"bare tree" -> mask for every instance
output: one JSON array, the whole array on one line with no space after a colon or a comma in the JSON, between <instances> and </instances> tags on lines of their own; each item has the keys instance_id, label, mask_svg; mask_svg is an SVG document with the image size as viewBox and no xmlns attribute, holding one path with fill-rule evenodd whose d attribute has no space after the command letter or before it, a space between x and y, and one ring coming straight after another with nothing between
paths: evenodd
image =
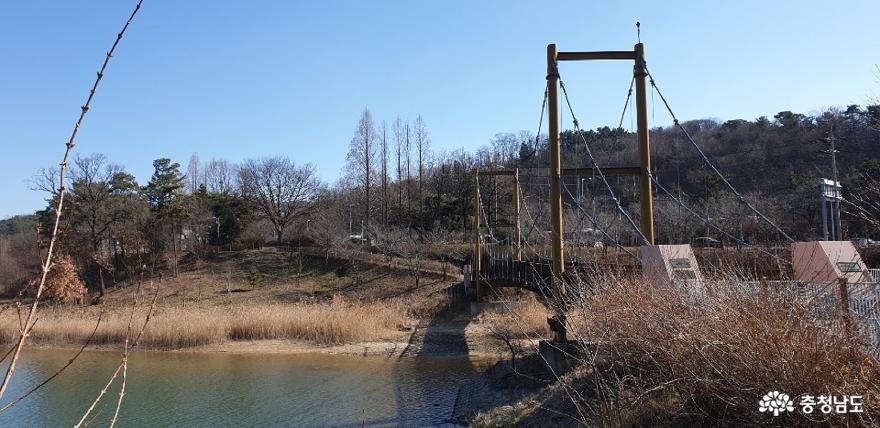
<instances>
[{"instance_id":1,"label":"bare tree","mask_svg":"<svg viewBox=\"0 0 880 428\"><path fill-rule=\"evenodd\" d=\"M89 243L94 253L98 252L99 245L104 238L107 231L115 220L111 206L112 189L111 184L116 173L121 171L121 167L109 163L105 155L101 154L94 154L87 157L76 156L70 174L72 185L71 195L76 217L84 222L88 231Z\"/></svg>"},{"instance_id":2,"label":"bare tree","mask_svg":"<svg viewBox=\"0 0 880 428\"><path fill-rule=\"evenodd\" d=\"M212 158L205 166L204 181L208 191L213 193L230 194L233 190L235 171L234 165L225 160Z\"/></svg>"},{"instance_id":3,"label":"bare tree","mask_svg":"<svg viewBox=\"0 0 880 428\"><path fill-rule=\"evenodd\" d=\"M322 188L322 184L316 176L313 165L309 164L298 166L287 157L273 157L255 160L251 159L244 162L239 169L239 183L241 190L246 197L252 199L264 217L273 225L276 241L282 241L285 228L294 220L309 211Z\"/></svg>"},{"instance_id":4,"label":"bare tree","mask_svg":"<svg viewBox=\"0 0 880 428\"><path fill-rule=\"evenodd\" d=\"M339 185L320 193L317 203L317 208L308 218L307 234L318 246L323 248L324 252L325 262L329 260L330 252L344 242L348 230L345 226L348 220L346 193Z\"/></svg>"},{"instance_id":5,"label":"bare tree","mask_svg":"<svg viewBox=\"0 0 880 428\"><path fill-rule=\"evenodd\" d=\"M201 183L200 178L200 174L201 162L198 153L193 153L190 158L187 170L187 176L186 189L188 193L195 194L199 189Z\"/></svg>"},{"instance_id":6,"label":"bare tree","mask_svg":"<svg viewBox=\"0 0 880 428\"><path fill-rule=\"evenodd\" d=\"M75 230L77 223L81 224L91 252L89 257L100 278L101 297L105 292L103 257L100 250L101 243L108 238L112 227L125 217L127 213L125 207L115 202L116 191L114 187L115 179L119 173L123 172L120 166L109 163L106 157L102 154L94 154L87 157L76 156L70 174L71 184L71 215L69 220L72 224L71 230Z\"/></svg>"},{"instance_id":7,"label":"bare tree","mask_svg":"<svg viewBox=\"0 0 880 428\"><path fill-rule=\"evenodd\" d=\"M376 153L376 136L372 116L369 110L365 108L355 130L355 134L350 143L350 150L347 158L350 177L360 188L363 196L362 203L364 228L369 231L371 216L371 202L370 191L373 184Z\"/></svg>"},{"instance_id":8,"label":"bare tree","mask_svg":"<svg viewBox=\"0 0 880 428\"><path fill-rule=\"evenodd\" d=\"M397 170L396 168L398 187L398 207L399 209L403 207L403 175L404 171L402 161L404 148L403 135L403 124L399 114L395 120L393 128L394 133L396 156Z\"/></svg>"},{"instance_id":9,"label":"bare tree","mask_svg":"<svg viewBox=\"0 0 880 428\"><path fill-rule=\"evenodd\" d=\"M59 187L59 168L56 166L50 166L52 167L42 168L33 176L28 181L30 190L47 193L53 197L58 193ZM69 185L69 181L64 183L65 186Z\"/></svg>"},{"instance_id":10,"label":"bare tree","mask_svg":"<svg viewBox=\"0 0 880 428\"><path fill-rule=\"evenodd\" d=\"M406 174L405 182L404 184L406 188L406 199L407 209L410 206L412 197L411 192L411 152L412 154L411 145L411 130L410 125L407 121L404 128L404 151Z\"/></svg>"},{"instance_id":11,"label":"bare tree","mask_svg":"<svg viewBox=\"0 0 880 428\"><path fill-rule=\"evenodd\" d=\"M417 153L418 169L418 205L419 209L418 214L421 222L424 214L423 209L423 185L425 169L425 165L428 158L429 142L428 133L423 119L420 114L416 119L414 125L414 135Z\"/></svg>"},{"instance_id":12,"label":"bare tree","mask_svg":"<svg viewBox=\"0 0 880 428\"><path fill-rule=\"evenodd\" d=\"M415 282L415 287L418 288L421 280L425 272L427 258L426 249L426 242L433 242L429 239L423 239L420 235L421 231L409 228L407 229L387 228L377 232L377 244L388 257L399 257L400 261L404 266Z\"/></svg>"},{"instance_id":13,"label":"bare tree","mask_svg":"<svg viewBox=\"0 0 880 428\"><path fill-rule=\"evenodd\" d=\"M387 226L388 220L388 183L389 179L388 172L388 152L387 129L387 123L383 120L380 127L381 138L380 153L381 161L380 165L381 171L382 201L382 224Z\"/></svg>"}]
</instances>

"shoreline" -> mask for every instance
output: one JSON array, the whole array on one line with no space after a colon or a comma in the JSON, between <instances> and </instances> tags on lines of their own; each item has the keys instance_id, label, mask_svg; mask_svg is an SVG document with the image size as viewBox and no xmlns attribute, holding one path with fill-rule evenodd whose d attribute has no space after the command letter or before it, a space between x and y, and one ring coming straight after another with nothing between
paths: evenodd
<instances>
[{"instance_id":1,"label":"shoreline","mask_svg":"<svg viewBox=\"0 0 880 428\"><path fill-rule=\"evenodd\" d=\"M410 343L408 338L404 340L373 341L330 345L323 345L302 341L280 340L269 339L263 340L234 340L223 343L172 349L150 348L139 348L131 353L206 354L261 355L322 355L360 357L405 358L465 358L482 361L496 361L504 358L503 354L489 350L474 350L465 354L429 354L405 355L405 351ZM31 343L24 350L55 351L79 351L82 345L68 344L59 344ZM101 344L88 346L84 352L121 352L121 343L119 344Z\"/></svg>"}]
</instances>

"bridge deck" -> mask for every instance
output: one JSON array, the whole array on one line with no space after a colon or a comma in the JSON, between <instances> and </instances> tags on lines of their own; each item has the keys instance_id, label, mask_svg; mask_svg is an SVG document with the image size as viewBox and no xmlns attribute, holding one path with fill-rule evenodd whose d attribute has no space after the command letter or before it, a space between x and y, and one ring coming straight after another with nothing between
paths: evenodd
<instances>
[{"instance_id":1,"label":"bridge deck","mask_svg":"<svg viewBox=\"0 0 880 428\"><path fill-rule=\"evenodd\" d=\"M484 254L481 258L480 269L480 279L495 287L512 287L525 289L541 294L550 291L551 277L552 268L549 259L534 257L530 259L518 260L511 254L495 255ZM580 261L573 260L565 263L565 270L564 281L586 280L597 275L623 274L628 275L638 274L641 270L640 265L619 263Z\"/></svg>"}]
</instances>

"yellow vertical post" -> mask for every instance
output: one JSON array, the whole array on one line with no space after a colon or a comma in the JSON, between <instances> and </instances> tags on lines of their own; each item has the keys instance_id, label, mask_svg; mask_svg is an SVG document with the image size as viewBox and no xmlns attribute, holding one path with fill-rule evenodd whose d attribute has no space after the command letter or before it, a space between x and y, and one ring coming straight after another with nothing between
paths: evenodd
<instances>
[{"instance_id":1,"label":"yellow vertical post","mask_svg":"<svg viewBox=\"0 0 880 428\"><path fill-rule=\"evenodd\" d=\"M562 213L562 201L560 185L561 175L561 155L559 130L560 126L558 88L559 76L557 70L557 45L549 44L547 48L548 111L548 123L550 143L550 160L549 175L551 191L551 220L553 229L552 246L552 271L553 281L560 296L565 295L565 286L562 279L564 271L563 252L563 238L564 234Z\"/></svg>"},{"instance_id":2,"label":"yellow vertical post","mask_svg":"<svg viewBox=\"0 0 880 428\"><path fill-rule=\"evenodd\" d=\"M474 205L474 236L475 238L473 263L472 272L475 290L476 299L480 300L481 294L480 274L481 254L481 243L480 220L480 198L479 175L479 170L475 174Z\"/></svg>"},{"instance_id":3,"label":"yellow vertical post","mask_svg":"<svg viewBox=\"0 0 880 428\"><path fill-rule=\"evenodd\" d=\"M636 90L637 129L638 135L640 162L640 191L641 231L651 246L655 243L654 234L653 203L652 181L650 176L651 166L651 150L649 136L646 85L647 72L644 54L644 45L638 42L635 46L635 56L634 75Z\"/></svg>"},{"instance_id":4,"label":"yellow vertical post","mask_svg":"<svg viewBox=\"0 0 880 428\"><path fill-rule=\"evenodd\" d=\"M519 173L518 168L514 171L515 185L515 233L515 241L516 261L522 261L522 252L521 229L521 193L520 186Z\"/></svg>"}]
</instances>

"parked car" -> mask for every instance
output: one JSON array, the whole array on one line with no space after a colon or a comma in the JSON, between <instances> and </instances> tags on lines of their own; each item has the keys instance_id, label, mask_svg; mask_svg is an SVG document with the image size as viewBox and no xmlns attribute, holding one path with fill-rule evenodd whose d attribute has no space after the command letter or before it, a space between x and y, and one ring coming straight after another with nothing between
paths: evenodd
<instances>
[{"instance_id":1,"label":"parked car","mask_svg":"<svg viewBox=\"0 0 880 428\"><path fill-rule=\"evenodd\" d=\"M855 246L860 247L867 247L880 246L880 241L876 241L869 238L857 238L852 240Z\"/></svg>"},{"instance_id":2,"label":"parked car","mask_svg":"<svg viewBox=\"0 0 880 428\"><path fill-rule=\"evenodd\" d=\"M715 238L707 237L698 237L693 240L693 246L700 248L723 248L723 243Z\"/></svg>"}]
</instances>

